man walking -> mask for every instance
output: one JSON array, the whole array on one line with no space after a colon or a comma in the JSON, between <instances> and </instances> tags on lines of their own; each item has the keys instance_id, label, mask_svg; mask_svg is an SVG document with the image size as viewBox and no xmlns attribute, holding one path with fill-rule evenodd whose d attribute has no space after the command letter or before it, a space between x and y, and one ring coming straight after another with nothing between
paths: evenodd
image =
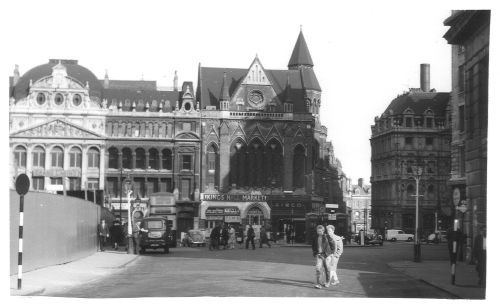
<instances>
[{"instance_id":1,"label":"man walking","mask_svg":"<svg viewBox=\"0 0 500 308\"><path fill-rule=\"evenodd\" d=\"M210 250L215 249L219 249L220 230L220 229L219 225L218 225L214 227L210 234L210 247L209 245Z\"/></svg>"},{"instance_id":2,"label":"man walking","mask_svg":"<svg viewBox=\"0 0 500 308\"><path fill-rule=\"evenodd\" d=\"M247 226L249 227L247 231L247 237L245 246L247 250L249 247L249 243L250 241L252 245L252 249L255 250L255 245L254 240L255 236L255 232L252 226Z\"/></svg>"},{"instance_id":3,"label":"man walking","mask_svg":"<svg viewBox=\"0 0 500 308\"><path fill-rule=\"evenodd\" d=\"M109 236L109 228L105 220L106 219L102 219L100 224L98 226L98 233L99 237L100 251L104 251L105 243L106 245L106 240Z\"/></svg>"},{"instance_id":4,"label":"man walking","mask_svg":"<svg viewBox=\"0 0 500 308\"><path fill-rule=\"evenodd\" d=\"M343 243L342 238L334 233L335 229L334 225L327 225L327 234L333 253L330 260L330 277L329 281L332 282L331 285L337 285L340 283L336 272L339 259L343 252ZM333 282L331 281L333 277Z\"/></svg>"},{"instance_id":5,"label":"man walking","mask_svg":"<svg viewBox=\"0 0 500 308\"><path fill-rule=\"evenodd\" d=\"M270 248L271 246L269 242L269 241L266 230L264 226L262 226L260 230L260 241L259 248L263 248L263 244L268 244L266 245Z\"/></svg>"},{"instance_id":6,"label":"man walking","mask_svg":"<svg viewBox=\"0 0 500 308\"><path fill-rule=\"evenodd\" d=\"M312 243L313 256L315 257L316 261L315 269L316 273L316 284L313 286L318 289L322 289L322 285L320 280L322 271L325 270L325 286L328 287L330 282L330 265L331 263L330 258L332 254L332 250L328 241L327 237L324 233L325 229L323 225L319 225L316 227L317 235L313 240Z\"/></svg>"}]
</instances>

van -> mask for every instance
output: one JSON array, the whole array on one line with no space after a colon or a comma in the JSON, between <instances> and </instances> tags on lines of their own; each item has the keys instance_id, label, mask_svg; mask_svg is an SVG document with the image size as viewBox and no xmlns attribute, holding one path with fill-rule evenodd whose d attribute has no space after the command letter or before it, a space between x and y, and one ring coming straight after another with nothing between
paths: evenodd
<instances>
[{"instance_id":1,"label":"van","mask_svg":"<svg viewBox=\"0 0 500 308\"><path fill-rule=\"evenodd\" d=\"M412 241L414 237L414 235L412 234L406 234L404 231L396 229L388 229L390 230L386 230L386 240L395 241L399 240Z\"/></svg>"},{"instance_id":2,"label":"van","mask_svg":"<svg viewBox=\"0 0 500 308\"><path fill-rule=\"evenodd\" d=\"M144 253L146 249L163 249L164 253L169 253L170 239L170 230L168 226L168 222L165 218L161 217L149 217L142 219L141 228L146 229L148 232L141 232L140 247L140 253Z\"/></svg>"}]
</instances>

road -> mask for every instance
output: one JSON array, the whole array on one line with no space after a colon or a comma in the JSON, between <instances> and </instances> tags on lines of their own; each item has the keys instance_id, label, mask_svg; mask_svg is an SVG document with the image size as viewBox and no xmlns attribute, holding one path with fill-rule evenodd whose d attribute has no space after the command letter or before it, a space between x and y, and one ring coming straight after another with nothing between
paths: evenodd
<instances>
[{"instance_id":1,"label":"road","mask_svg":"<svg viewBox=\"0 0 500 308\"><path fill-rule=\"evenodd\" d=\"M413 243L397 242L374 247L346 247L340 260L338 272L341 284L337 286L319 290L312 288L315 277L311 247L286 247L258 248L254 250L243 249L210 251L206 248L174 248L169 255L153 251L141 256L120 272L91 284L67 290L63 293L45 295L63 297L97 298L164 297L224 296L229 297L371 297L394 298L453 298L453 296L422 281L413 279L389 267L388 262L407 260L412 260ZM446 244L430 245L423 244L422 249L422 258L426 260L447 260Z\"/></svg>"}]
</instances>

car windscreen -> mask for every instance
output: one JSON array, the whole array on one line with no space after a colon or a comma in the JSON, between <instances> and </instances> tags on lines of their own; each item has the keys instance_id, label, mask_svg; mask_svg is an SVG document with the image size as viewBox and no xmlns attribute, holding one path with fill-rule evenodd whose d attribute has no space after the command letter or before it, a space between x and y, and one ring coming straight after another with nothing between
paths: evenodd
<instances>
[{"instance_id":1,"label":"car windscreen","mask_svg":"<svg viewBox=\"0 0 500 308\"><path fill-rule=\"evenodd\" d=\"M163 221L159 220L150 220L145 222L145 228L148 229L159 229L163 228Z\"/></svg>"}]
</instances>

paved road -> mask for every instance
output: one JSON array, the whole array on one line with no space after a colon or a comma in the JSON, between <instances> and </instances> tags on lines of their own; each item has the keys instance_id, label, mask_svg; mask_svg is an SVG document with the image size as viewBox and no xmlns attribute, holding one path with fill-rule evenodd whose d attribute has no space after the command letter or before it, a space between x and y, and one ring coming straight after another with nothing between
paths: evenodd
<instances>
[{"instance_id":1,"label":"paved road","mask_svg":"<svg viewBox=\"0 0 500 308\"><path fill-rule=\"evenodd\" d=\"M341 282L339 286L318 290L313 288L314 274L312 252L310 247L277 247L252 250L239 249L231 250L209 251L205 248L174 248L169 255L151 252L140 257L120 272L97 282L56 294L45 294L51 296L94 298L165 297L221 296L298 297L383 297L412 298L453 298L453 296L421 281L413 279L387 266L388 262L412 259L413 247L411 243L387 243L381 247L346 247L340 262L338 271ZM446 245L422 245L422 257L427 260L447 260Z\"/></svg>"}]
</instances>

